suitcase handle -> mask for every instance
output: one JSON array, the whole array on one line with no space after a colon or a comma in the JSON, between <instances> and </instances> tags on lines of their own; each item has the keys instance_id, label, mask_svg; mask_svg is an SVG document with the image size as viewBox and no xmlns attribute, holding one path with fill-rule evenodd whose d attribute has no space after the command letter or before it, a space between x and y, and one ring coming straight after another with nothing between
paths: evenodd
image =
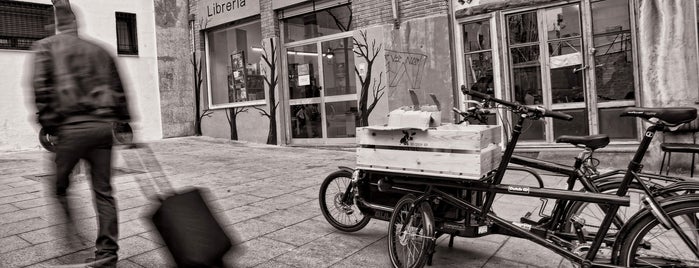
<instances>
[{"instance_id":1,"label":"suitcase handle","mask_svg":"<svg viewBox=\"0 0 699 268\"><path fill-rule=\"evenodd\" d=\"M123 147L120 152L126 163L128 168L134 170L144 172L134 176L141 190L148 199L160 200L158 190L163 195L170 195L174 194L174 190L166 175L164 173L160 164L152 150L148 145L142 143L138 144L134 143Z\"/></svg>"}]
</instances>

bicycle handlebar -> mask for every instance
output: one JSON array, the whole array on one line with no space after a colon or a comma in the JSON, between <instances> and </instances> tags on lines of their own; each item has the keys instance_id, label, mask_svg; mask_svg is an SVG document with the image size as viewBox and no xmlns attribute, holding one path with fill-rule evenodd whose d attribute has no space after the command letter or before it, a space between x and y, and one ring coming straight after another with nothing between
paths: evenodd
<instances>
[{"instance_id":1,"label":"bicycle handlebar","mask_svg":"<svg viewBox=\"0 0 699 268\"><path fill-rule=\"evenodd\" d=\"M469 89L462 84L461 89L462 93L464 94L494 102L511 108L516 112L520 112L533 113L538 115L542 117L550 117L563 120L571 121L574 117L565 113L549 110L539 106L535 107L531 107L520 104L516 102L512 102L495 98L490 95L475 91Z\"/></svg>"}]
</instances>

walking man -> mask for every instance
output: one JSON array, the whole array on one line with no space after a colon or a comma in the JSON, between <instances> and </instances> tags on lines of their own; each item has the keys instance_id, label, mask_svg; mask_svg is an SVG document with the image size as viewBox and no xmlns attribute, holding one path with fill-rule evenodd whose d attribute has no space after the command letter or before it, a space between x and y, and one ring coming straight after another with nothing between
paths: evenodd
<instances>
[{"instance_id":1,"label":"walking man","mask_svg":"<svg viewBox=\"0 0 699 268\"><path fill-rule=\"evenodd\" d=\"M55 183L52 188L69 222L66 226L73 226L67 199L70 173L81 158L89 164L90 176L98 223L95 258L98 267L116 267L118 246L118 226L116 202L112 194L111 175L112 147L113 143L112 126L113 122L128 122L130 118L126 97L114 58L109 52L96 43L83 39L78 35L76 18L68 0L53 0L57 34L36 42L33 47L35 54L32 79L39 124L59 137L55 155Z\"/></svg>"}]
</instances>

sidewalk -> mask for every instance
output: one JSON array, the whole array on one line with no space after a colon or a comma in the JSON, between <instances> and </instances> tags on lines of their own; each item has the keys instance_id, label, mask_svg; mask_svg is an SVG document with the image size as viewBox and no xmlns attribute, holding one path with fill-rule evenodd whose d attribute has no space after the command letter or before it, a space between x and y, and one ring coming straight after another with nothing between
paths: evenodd
<instances>
[{"instance_id":1,"label":"sidewalk","mask_svg":"<svg viewBox=\"0 0 699 268\"><path fill-rule=\"evenodd\" d=\"M354 151L271 146L200 137L189 137L162 140L151 144L164 170L176 188L195 186L209 189L213 207L228 229L235 230L238 247L226 257L232 267L390 267L386 241L387 222L374 220L364 229L355 233L343 233L330 226L322 216L318 206L318 189L324 177L342 165L354 166ZM0 267L38 267L79 262L93 255L96 229L95 215L88 183L81 175L70 186L83 235L90 241L84 246L54 235L64 226L57 216L58 209L47 196L45 186L51 155L43 151L0 153ZM477 239L456 238L453 249L447 247L448 239L440 238L432 267L571 267L570 263L552 252L529 241L497 235ZM114 183L119 208L120 234L119 267L173 267L172 262L158 235L143 217L149 205L129 171L117 160ZM538 214L539 199L520 197L497 198L495 212L516 221L528 211ZM526 179L516 174L506 176L505 183L517 183ZM547 185L561 185L565 181L547 177Z\"/></svg>"}]
</instances>

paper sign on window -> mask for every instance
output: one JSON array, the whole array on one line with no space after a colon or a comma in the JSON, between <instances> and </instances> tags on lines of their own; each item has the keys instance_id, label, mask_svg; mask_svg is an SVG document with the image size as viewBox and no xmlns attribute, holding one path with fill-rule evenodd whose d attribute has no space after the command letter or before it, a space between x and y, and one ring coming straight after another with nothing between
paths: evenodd
<instances>
[{"instance_id":1,"label":"paper sign on window","mask_svg":"<svg viewBox=\"0 0 699 268\"><path fill-rule=\"evenodd\" d=\"M310 64L300 64L302 65L298 65L298 76L299 74L298 85L301 86L305 86L310 85L309 65Z\"/></svg>"}]
</instances>

